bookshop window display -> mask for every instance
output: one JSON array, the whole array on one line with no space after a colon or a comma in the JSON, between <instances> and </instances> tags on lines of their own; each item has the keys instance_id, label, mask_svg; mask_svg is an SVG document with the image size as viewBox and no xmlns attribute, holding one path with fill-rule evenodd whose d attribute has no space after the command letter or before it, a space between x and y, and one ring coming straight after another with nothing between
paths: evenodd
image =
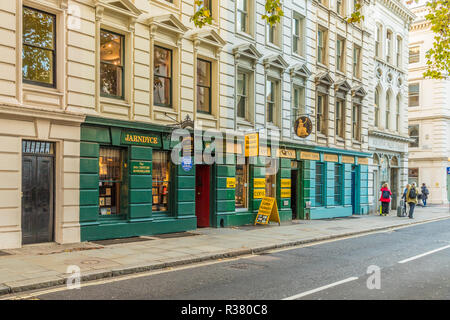
<instances>
[{"instance_id":1,"label":"bookshop window display","mask_svg":"<svg viewBox=\"0 0 450 320\"><path fill-rule=\"evenodd\" d=\"M107 148L101 147L99 155L99 215L116 215L120 214L120 202L122 178L122 166L123 158L121 149Z\"/></svg>"},{"instance_id":2,"label":"bookshop window display","mask_svg":"<svg viewBox=\"0 0 450 320\"><path fill-rule=\"evenodd\" d=\"M165 212L169 211L169 198L170 176L170 169L171 164L170 157L170 153L165 151L153 151L152 188L152 212Z\"/></svg>"},{"instance_id":3,"label":"bookshop window display","mask_svg":"<svg viewBox=\"0 0 450 320\"><path fill-rule=\"evenodd\" d=\"M235 197L235 205L236 209L244 209L248 208L248 164L237 164L236 167L236 174Z\"/></svg>"}]
</instances>

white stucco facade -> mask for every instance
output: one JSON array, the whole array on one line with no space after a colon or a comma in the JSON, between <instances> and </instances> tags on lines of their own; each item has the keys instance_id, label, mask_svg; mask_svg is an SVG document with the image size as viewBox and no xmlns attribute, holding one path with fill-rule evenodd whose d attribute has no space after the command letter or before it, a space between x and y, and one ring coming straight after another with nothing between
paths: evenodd
<instances>
[{"instance_id":1,"label":"white stucco facade","mask_svg":"<svg viewBox=\"0 0 450 320\"><path fill-rule=\"evenodd\" d=\"M369 202L371 206L371 212L377 212L379 205L380 190L383 183L388 183L393 194L392 209L395 209L401 197L399 196L407 182L408 158L408 88L407 84L409 27L414 15L399 1L376 0L371 2L369 9L370 19L366 20L367 27L373 30L372 73L372 82L370 90L369 133L369 150L374 153L370 161L369 172Z\"/></svg>"},{"instance_id":2,"label":"white stucco facade","mask_svg":"<svg viewBox=\"0 0 450 320\"><path fill-rule=\"evenodd\" d=\"M409 64L409 85L418 87L418 102L412 104L409 108L409 122L410 134L418 138L418 143L409 148L409 182L426 183L430 192L428 203L439 204L448 203L449 193L449 180L446 168L450 166L450 148L449 144L450 130L450 80L433 80L424 78L423 73L427 68L425 55L427 50L431 48L434 40L434 35L430 28L430 24L423 18L428 13L423 0L417 4L411 3L411 9L417 17L410 30L410 42L409 47L418 51L418 57L414 62Z\"/></svg>"}]
</instances>

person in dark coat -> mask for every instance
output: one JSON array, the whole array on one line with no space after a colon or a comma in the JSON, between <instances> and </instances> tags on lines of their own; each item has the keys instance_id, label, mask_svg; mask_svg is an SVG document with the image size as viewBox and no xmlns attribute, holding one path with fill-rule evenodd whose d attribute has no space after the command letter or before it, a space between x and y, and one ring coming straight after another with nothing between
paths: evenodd
<instances>
[{"instance_id":1,"label":"person in dark coat","mask_svg":"<svg viewBox=\"0 0 450 320\"><path fill-rule=\"evenodd\" d=\"M427 188L425 183L423 183L421 188L422 198L423 206L426 207L427 200L429 193L429 192L428 188Z\"/></svg>"},{"instance_id":2,"label":"person in dark coat","mask_svg":"<svg viewBox=\"0 0 450 320\"><path fill-rule=\"evenodd\" d=\"M381 191L381 193L379 201L381 201L382 207L382 215L386 216L389 212L390 205L392 193L389 189L389 187L387 183L384 183L382 187L380 191Z\"/></svg>"}]
</instances>

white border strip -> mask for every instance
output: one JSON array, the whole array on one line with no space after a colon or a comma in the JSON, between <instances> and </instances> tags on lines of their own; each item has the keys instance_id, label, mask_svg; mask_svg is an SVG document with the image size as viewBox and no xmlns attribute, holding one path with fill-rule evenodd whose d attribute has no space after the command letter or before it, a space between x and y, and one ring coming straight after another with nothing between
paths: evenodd
<instances>
[{"instance_id":1,"label":"white border strip","mask_svg":"<svg viewBox=\"0 0 450 320\"><path fill-rule=\"evenodd\" d=\"M422 257L428 255L445 249L450 248L450 245L449 245L430 251L413 257L397 262L401 264L408 262Z\"/></svg>"},{"instance_id":2,"label":"white border strip","mask_svg":"<svg viewBox=\"0 0 450 320\"><path fill-rule=\"evenodd\" d=\"M289 297L282 299L283 300L293 300L312 294L329 288L345 283L356 280L359 278L357 277L349 277L349 278L327 285L308 291Z\"/></svg>"}]
</instances>

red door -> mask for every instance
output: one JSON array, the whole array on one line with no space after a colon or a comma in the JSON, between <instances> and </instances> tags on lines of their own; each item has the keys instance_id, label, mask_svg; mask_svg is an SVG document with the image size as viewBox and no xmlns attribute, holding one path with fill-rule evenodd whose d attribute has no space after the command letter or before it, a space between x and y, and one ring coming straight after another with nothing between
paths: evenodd
<instances>
[{"instance_id":1,"label":"red door","mask_svg":"<svg viewBox=\"0 0 450 320\"><path fill-rule=\"evenodd\" d=\"M196 165L196 205L197 227L210 227L210 166L206 165Z\"/></svg>"}]
</instances>

